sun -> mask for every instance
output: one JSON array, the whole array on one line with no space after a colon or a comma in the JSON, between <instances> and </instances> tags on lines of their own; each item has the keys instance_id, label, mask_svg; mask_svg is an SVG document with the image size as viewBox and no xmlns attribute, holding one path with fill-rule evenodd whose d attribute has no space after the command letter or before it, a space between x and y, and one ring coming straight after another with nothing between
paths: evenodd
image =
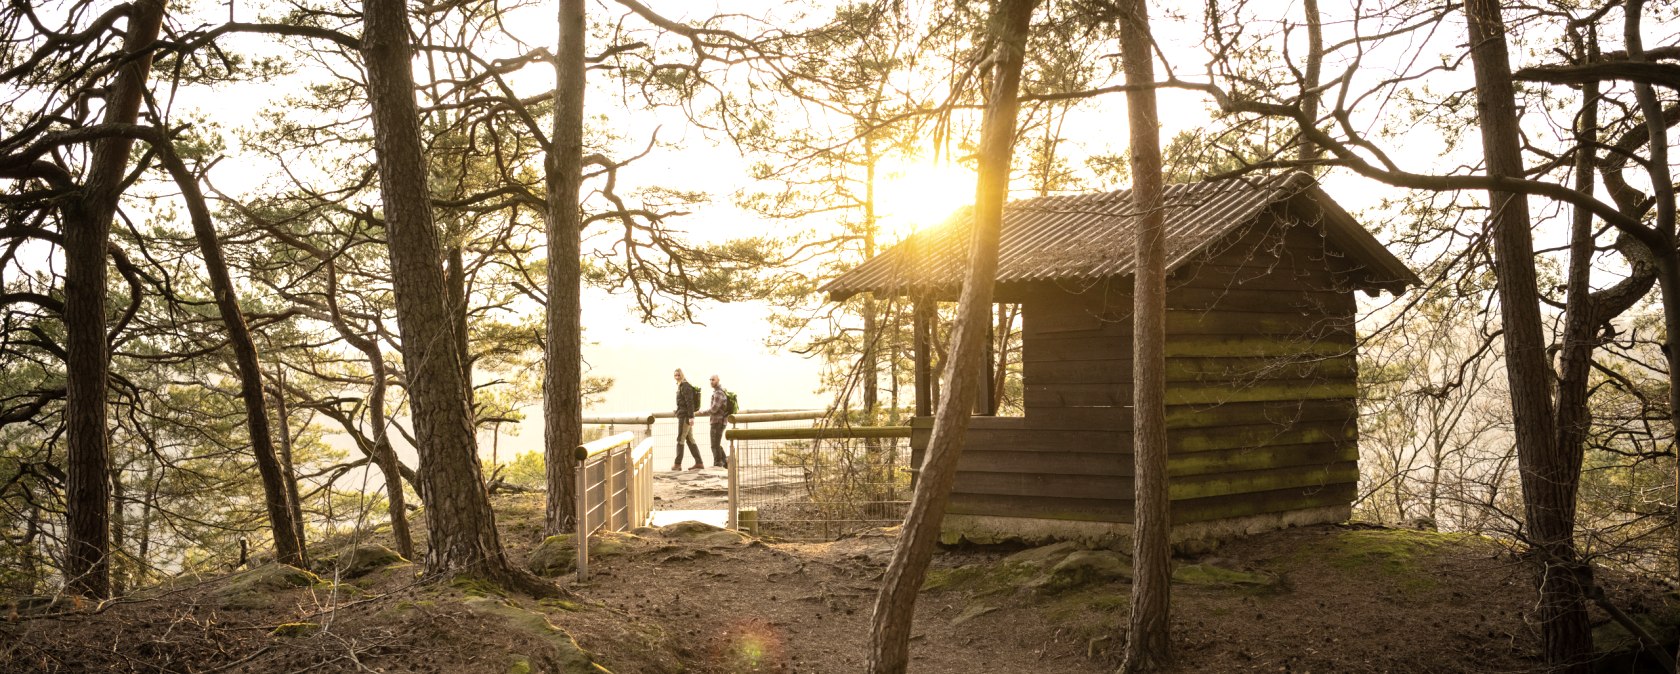
<instances>
[{"instance_id":1,"label":"sun","mask_svg":"<svg viewBox=\"0 0 1680 674\"><path fill-rule=\"evenodd\" d=\"M940 224L958 208L973 203L977 176L970 170L952 162L927 162L883 163L878 169L874 197L875 209L881 235L881 244L889 244L901 240L919 229Z\"/></svg>"}]
</instances>

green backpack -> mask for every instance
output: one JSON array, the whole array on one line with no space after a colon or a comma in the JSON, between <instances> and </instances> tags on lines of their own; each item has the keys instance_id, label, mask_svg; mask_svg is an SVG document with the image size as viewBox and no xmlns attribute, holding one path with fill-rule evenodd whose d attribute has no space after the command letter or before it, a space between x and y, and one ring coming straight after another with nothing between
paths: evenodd
<instances>
[{"instance_id":1,"label":"green backpack","mask_svg":"<svg viewBox=\"0 0 1680 674\"><path fill-rule=\"evenodd\" d=\"M737 397L733 391L726 391L725 393L727 402L726 407L726 413L730 415L736 414L739 409Z\"/></svg>"}]
</instances>

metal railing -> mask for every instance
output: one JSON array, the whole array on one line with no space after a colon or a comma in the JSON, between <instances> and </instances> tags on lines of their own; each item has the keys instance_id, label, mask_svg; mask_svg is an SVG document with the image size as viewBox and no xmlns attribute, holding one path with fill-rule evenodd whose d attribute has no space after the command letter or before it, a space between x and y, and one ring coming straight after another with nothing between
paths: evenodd
<instances>
[{"instance_id":1,"label":"metal railing","mask_svg":"<svg viewBox=\"0 0 1680 674\"><path fill-rule=\"evenodd\" d=\"M622 426L628 426L639 430L634 431L637 443L652 436L656 415L649 413L609 416L587 416L582 418L582 424L586 426L603 426L608 436L616 435L617 427Z\"/></svg>"},{"instance_id":2,"label":"metal railing","mask_svg":"<svg viewBox=\"0 0 1680 674\"><path fill-rule=\"evenodd\" d=\"M637 443L655 435L655 424L662 420L674 419L674 412L640 412L635 413L589 416L582 417L582 425L596 427L609 436L614 435L624 429L635 433ZM802 410L777 409L773 410L744 410L729 417L730 426L775 422L824 419L830 414L829 410L808 409Z\"/></svg>"},{"instance_id":3,"label":"metal railing","mask_svg":"<svg viewBox=\"0 0 1680 674\"><path fill-rule=\"evenodd\" d=\"M599 531L621 531L647 525L653 509L653 483L652 438L644 438L636 445L636 433L624 432L581 445L577 450L576 495L577 531L577 570L580 581L588 576L588 537Z\"/></svg>"},{"instance_id":4,"label":"metal railing","mask_svg":"<svg viewBox=\"0 0 1680 674\"><path fill-rule=\"evenodd\" d=\"M829 540L870 528L901 524L912 496L910 426L872 427L733 429L725 432L730 444L729 481L729 527L790 540Z\"/></svg>"}]
</instances>

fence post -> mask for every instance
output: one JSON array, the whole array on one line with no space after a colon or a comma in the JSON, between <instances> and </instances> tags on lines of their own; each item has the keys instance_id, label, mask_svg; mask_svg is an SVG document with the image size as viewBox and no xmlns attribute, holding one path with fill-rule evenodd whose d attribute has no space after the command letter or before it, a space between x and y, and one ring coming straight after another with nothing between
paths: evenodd
<instances>
[{"instance_id":1,"label":"fence post","mask_svg":"<svg viewBox=\"0 0 1680 674\"><path fill-rule=\"evenodd\" d=\"M621 466L628 463L628 451L621 452L615 447L608 456L608 469L605 482L607 490L606 499L607 516L605 520L607 529L611 531L618 531L618 505L620 500L619 487L625 475L625 471L621 470Z\"/></svg>"},{"instance_id":2,"label":"fence post","mask_svg":"<svg viewBox=\"0 0 1680 674\"><path fill-rule=\"evenodd\" d=\"M577 467L575 478L575 515L576 532L575 539L577 550L577 572L579 581L585 581L588 577L588 541L589 535L587 502L587 450L580 446L577 450Z\"/></svg>"},{"instance_id":3,"label":"fence post","mask_svg":"<svg viewBox=\"0 0 1680 674\"><path fill-rule=\"evenodd\" d=\"M738 469L743 457L734 438L729 438L729 455L727 463L728 487L727 529L739 531L738 510Z\"/></svg>"}]
</instances>

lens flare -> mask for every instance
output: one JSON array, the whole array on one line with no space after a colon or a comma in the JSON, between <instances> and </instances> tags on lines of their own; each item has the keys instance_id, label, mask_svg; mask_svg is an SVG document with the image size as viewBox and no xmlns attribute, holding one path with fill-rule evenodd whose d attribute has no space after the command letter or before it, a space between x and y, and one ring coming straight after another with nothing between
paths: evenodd
<instances>
[{"instance_id":1,"label":"lens flare","mask_svg":"<svg viewBox=\"0 0 1680 674\"><path fill-rule=\"evenodd\" d=\"M723 671L739 674L788 671L788 667L782 637L774 627L759 618L735 622L723 634L723 651L720 658Z\"/></svg>"}]
</instances>

